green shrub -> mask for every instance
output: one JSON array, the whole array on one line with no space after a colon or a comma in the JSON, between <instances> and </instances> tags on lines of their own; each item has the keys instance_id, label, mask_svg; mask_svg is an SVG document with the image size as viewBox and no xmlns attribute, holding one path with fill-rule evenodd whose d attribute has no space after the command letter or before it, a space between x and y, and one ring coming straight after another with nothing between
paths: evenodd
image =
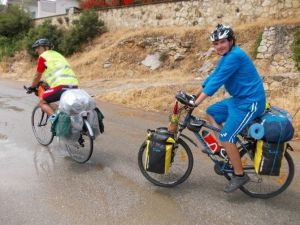
<instances>
[{"instance_id":1,"label":"green shrub","mask_svg":"<svg viewBox=\"0 0 300 225\"><path fill-rule=\"evenodd\" d=\"M296 67L299 72L300 70L300 30L298 30L295 35L294 40L293 46L294 58L296 63Z\"/></svg>"},{"instance_id":2,"label":"green shrub","mask_svg":"<svg viewBox=\"0 0 300 225\"><path fill-rule=\"evenodd\" d=\"M19 6L12 5L12 6L4 8L0 15L0 61L5 57L9 57L13 56L15 52L24 48L24 39L29 29L33 26L31 18L29 14L18 7Z\"/></svg>"},{"instance_id":3,"label":"green shrub","mask_svg":"<svg viewBox=\"0 0 300 225\"><path fill-rule=\"evenodd\" d=\"M6 56L13 56L14 52L23 49L21 48L26 48L28 54L35 58L37 57L32 45L35 41L41 38L48 38L54 45L54 49L66 56L73 54L75 52L80 50L82 44L90 40L99 34L103 33L105 30L103 21L99 20L98 15L95 11L84 11L81 15L78 20L75 20L69 31L52 24L50 20L46 20L40 25L33 27L30 17L26 17L27 15L18 8L13 6L0 15L0 60ZM18 24L17 21L21 21Z\"/></svg>"},{"instance_id":4,"label":"green shrub","mask_svg":"<svg viewBox=\"0 0 300 225\"><path fill-rule=\"evenodd\" d=\"M252 58L256 58L258 51L258 49L262 40L262 38L263 32L260 32L255 42L251 52L250 51L250 55Z\"/></svg>"},{"instance_id":5,"label":"green shrub","mask_svg":"<svg viewBox=\"0 0 300 225\"><path fill-rule=\"evenodd\" d=\"M73 33L73 35L77 35L80 41L85 41L85 40L93 38L100 33L104 32L104 22L101 20L99 20L97 12L93 10L85 10L81 15L79 19L80 20L74 20L73 23L74 26L71 29L71 33Z\"/></svg>"},{"instance_id":6,"label":"green shrub","mask_svg":"<svg viewBox=\"0 0 300 225\"><path fill-rule=\"evenodd\" d=\"M73 25L70 29L68 33L67 32L65 38L60 46L63 51L65 55L70 55L77 51L79 51L81 46L84 42L88 41L95 37L95 36L104 32L105 32L104 22L101 20L99 20L97 12L96 12L92 10L85 10L87 11L83 11L83 12L78 20L73 21Z\"/></svg>"},{"instance_id":7,"label":"green shrub","mask_svg":"<svg viewBox=\"0 0 300 225\"><path fill-rule=\"evenodd\" d=\"M19 35L20 33L24 33L28 31L33 25L32 20L30 14L21 9L16 5L13 5L9 7L3 12L1 12L0 17L0 34L1 36L12 37Z\"/></svg>"},{"instance_id":8,"label":"green shrub","mask_svg":"<svg viewBox=\"0 0 300 225\"><path fill-rule=\"evenodd\" d=\"M5 9L5 5L0 4L0 12L3 12Z\"/></svg>"},{"instance_id":9,"label":"green shrub","mask_svg":"<svg viewBox=\"0 0 300 225\"><path fill-rule=\"evenodd\" d=\"M12 57L16 51L22 50L23 49L25 45L24 40L25 34L19 34L19 35L12 37L0 36L0 61L5 57Z\"/></svg>"},{"instance_id":10,"label":"green shrub","mask_svg":"<svg viewBox=\"0 0 300 225\"><path fill-rule=\"evenodd\" d=\"M57 51L62 51L59 46L61 46L61 42L63 41L64 37L64 30L55 25L52 25L50 21L46 19L42 24L35 27L31 29L30 30L25 41L26 45L27 51L33 58L37 57L36 53L35 52L33 48L32 50L32 44L37 40L41 38L45 38L49 39L54 46Z\"/></svg>"},{"instance_id":11,"label":"green shrub","mask_svg":"<svg viewBox=\"0 0 300 225\"><path fill-rule=\"evenodd\" d=\"M6 56L10 55L10 51L11 52L8 47L8 44L6 44L10 41L9 38L8 38L4 36L0 36L0 50L1 48L0 55L0 60Z\"/></svg>"},{"instance_id":12,"label":"green shrub","mask_svg":"<svg viewBox=\"0 0 300 225\"><path fill-rule=\"evenodd\" d=\"M69 30L64 30L55 25L52 25L50 21L46 21L42 24L33 28L28 32L28 36L26 40L27 51L31 56L36 57L34 49L30 46L38 39L42 38L46 38L50 40L54 45L54 49L67 56L72 54L80 50L81 45L85 42L91 39L100 33L104 32L104 25L103 21L99 20L97 12L91 11L84 11L81 15L78 20L75 20Z\"/></svg>"}]
</instances>

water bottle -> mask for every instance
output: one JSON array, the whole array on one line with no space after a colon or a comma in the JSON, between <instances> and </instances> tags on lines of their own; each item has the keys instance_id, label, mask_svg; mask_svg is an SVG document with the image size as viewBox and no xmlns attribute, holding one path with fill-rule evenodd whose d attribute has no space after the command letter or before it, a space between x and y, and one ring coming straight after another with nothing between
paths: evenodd
<instances>
[{"instance_id":1,"label":"water bottle","mask_svg":"<svg viewBox=\"0 0 300 225\"><path fill-rule=\"evenodd\" d=\"M202 136L204 139L206 143L210 149L213 153L214 154L218 154L221 149L221 145L220 147L218 143L212 134L205 130L202 131Z\"/></svg>"}]
</instances>

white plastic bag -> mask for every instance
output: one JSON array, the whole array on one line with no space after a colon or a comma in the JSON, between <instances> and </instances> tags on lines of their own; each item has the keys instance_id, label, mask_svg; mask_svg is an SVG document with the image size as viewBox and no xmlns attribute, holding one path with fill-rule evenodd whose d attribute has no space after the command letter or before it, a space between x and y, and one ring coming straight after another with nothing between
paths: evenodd
<instances>
[{"instance_id":1,"label":"white plastic bag","mask_svg":"<svg viewBox=\"0 0 300 225\"><path fill-rule=\"evenodd\" d=\"M96 107L96 103L95 102L87 92L81 89L71 89L66 91L61 95L59 106L59 111L67 113L69 115L75 115L80 113L84 111L89 111L95 108Z\"/></svg>"},{"instance_id":2,"label":"white plastic bag","mask_svg":"<svg viewBox=\"0 0 300 225\"><path fill-rule=\"evenodd\" d=\"M100 135L100 131L98 117L97 112L94 110L93 110L89 112L88 115L87 119L89 123L90 124L95 136L95 137L99 135Z\"/></svg>"}]
</instances>

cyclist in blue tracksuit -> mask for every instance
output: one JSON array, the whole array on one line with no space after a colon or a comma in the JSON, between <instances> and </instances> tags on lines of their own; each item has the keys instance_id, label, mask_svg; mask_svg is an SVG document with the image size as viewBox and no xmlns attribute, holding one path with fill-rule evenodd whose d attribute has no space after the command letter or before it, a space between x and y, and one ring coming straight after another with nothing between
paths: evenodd
<instances>
[{"instance_id":1,"label":"cyclist in blue tracksuit","mask_svg":"<svg viewBox=\"0 0 300 225\"><path fill-rule=\"evenodd\" d=\"M216 51L222 57L214 70L203 83L202 86L196 96L195 105L196 107L206 98L213 95L223 85L231 97L225 99L212 105L207 108L208 120L215 126L222 128L219 136L219 140L221 144L225 149L234 169L234 175L230 181L229 185L225 187L224 192L232 192L249 181L249 177L243 170L239 152L236 145L236 136L245 126L264 112L266 102L265 92L262 80L255 67L252 61L242 49L235 45L235 39L233 31L229 26L219 24L211 34L210 38Z\"/></svg>"}]
</instances>

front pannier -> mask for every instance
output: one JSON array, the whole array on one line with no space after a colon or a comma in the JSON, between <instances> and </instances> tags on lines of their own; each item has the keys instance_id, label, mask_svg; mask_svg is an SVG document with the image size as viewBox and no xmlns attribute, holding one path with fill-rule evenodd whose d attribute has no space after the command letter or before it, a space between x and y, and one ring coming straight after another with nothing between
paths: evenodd
<instances>
[{"instance_id":1,"label":"front pannier","mask_svg":"<svg viewBox=\"0 0 300 225\"><path fill-rule=\"evenodd\" d=\"M286 148L286 143L282 142L283 143L274 143L266 142L262 140L257 141L257 142L254 160L254 165L256 173L262 175L279 176L280 172L281 164Z\"/></svg>"},{"instance_id":2,"label":"front pannier","mask_svg":"<svg viewBox=\"0 0 300 225\"><path fill-rule=\"evenodd\" d=\"M159 129L154 130L156 131L150 130L148 131L147 140L145 160L144 164L145 168L147 171L156 173L161 174L167 174L168 171L171 165L171 161L175 142L174 138L172 133L168 132L167 129L161 128Z\"/></svg>"}]
</instances>

